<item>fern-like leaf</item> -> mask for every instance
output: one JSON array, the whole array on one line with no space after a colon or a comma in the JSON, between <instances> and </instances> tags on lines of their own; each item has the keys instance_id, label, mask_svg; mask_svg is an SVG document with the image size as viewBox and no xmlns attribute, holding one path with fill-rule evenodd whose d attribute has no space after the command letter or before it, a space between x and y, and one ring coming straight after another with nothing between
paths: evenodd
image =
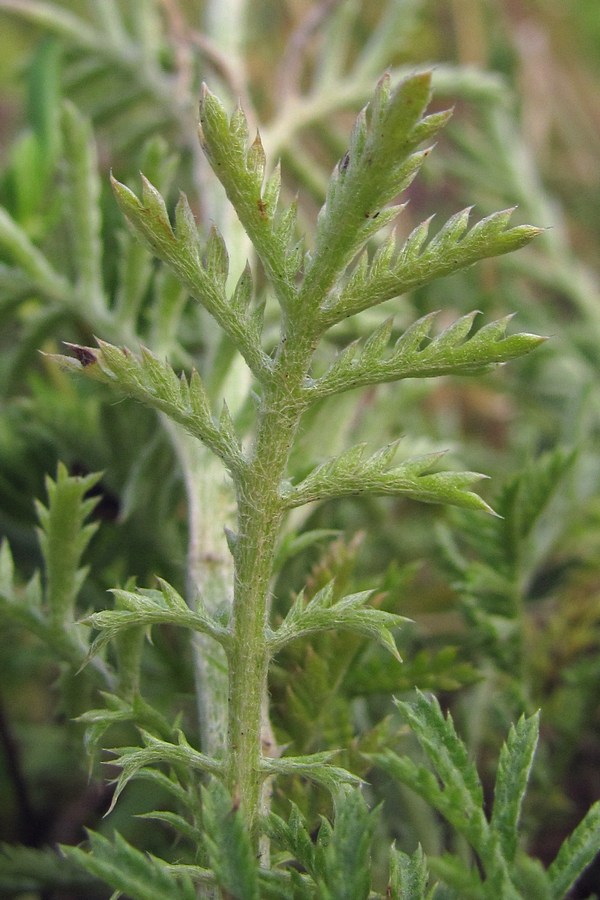
<instances>
[{"instance_id":1,"label":"fern-like leaf","mask_svg":"<svg viewBox=\"0 0 600 900\"><path fill-rule=\"evenodd\" d=\"M507 866L500 854L482 809L483 793L480 781L474 765L469 759L464 745L457 736L451 718L443 716L438 703L433 697L430 701L418 691L415 703L396 701L432 764L436 774L406 757L401 757L389 750L381 754L374 754L372 758L394 778L414 790L443 815L469 842L480 856L490 875L496 874L503 882L507 877Z\"/></svg>"},{"instance_id":2,"label":"fern-like leaf","mask_svg":"<svg viewBox=\"0 0 600 900\"><path fill-rule=\"evenodd\" d=\"M248 126L243 112L238 108L229 120L221 102L203 84L200 108L200 123L199 134L202 147L215 173L221 182L257 252L273 285L278 300L284 308L291 308L298 293L295 284L299 263L290 241L295 221L295 207L278 215L277 208L281 176L278 167L264 186L265 158L259 135L248 148Z\"/></svg>"},{"instance_id":3,"label":"fern-like leaf","mask_svg":"<svg viewBox=\"0 0 600 900\"><path fill-rule=\"evenodd\" d=\"M162 738L169 739L173 737L173 729L167 720L138 694L131 703L119 696L108 692L101 692L106 706L99 708L93 708L88 710L75 720L86 725L85 742L86 748L90 754L95 750L102 736L108 728L115 724L123 722L133 722L137 727Z\"/></svg>"},{"instance_id":4,"label":"fern-like leaf","mask_svg":"<svg viewBox=\"0 0 600 900\"><path fill-rule=\"evenodd\" d=\"M518 828L520 813L528 782L539 733L539 714L527 719L523 716L515 726L511 726L508 738L501 750L494 793L494 803L490 826L498 835L504 856L508 861L513 861L517 850Z\"/></svg>"},{"instance_id":5,"label":"fern-like leaf","mask_svg":"<svg viewBox=\"0 0 600 900\"><path fill-rule=\"evenodd\" d=\"M545 340L541 337L525 333L506 335L506 328L511 316L488 324L469 336L476 313L472 312L458 320L432 339L430 333L436 314L429 314L416 322L399 337L390 353L386 352L392 328L392 320L387 320L364 342L354 342L339 354L330 367L321 377L311 382L308 393L315 401L323 397L370 384L389 382L409 378L424 378L445 375L471 375L485 372L498 365L531 352Z\"/></svg>"},{"instance_id":6,"label":"fern-like leaf","mask_svg":"<svg viewBox=\"0 0 600 900\"><path fill-rule=\"evenodd\" d=\"M334 803L335 813L334 827L324 852L317 854L319 896L325 900L367 900L370 891L371 873L370 849L377 818L377 810L369 811L360 791L355 789L339 791Z\"/></svg>"},{"instance_id":7,"label":"fern-like leaf","mask_svg":"<svg viewBox=\"0 0 600 900\"><path fill-rule=\"evenodd\" d=\"M138 777L141 772L152 768L159 764L167 764L182 772L197 771L213 774L219 773L223 767L221 762L191 747L182 732L178 732L178 744L162 740L147 732L141 731L144 747L122 747L111 751L116 757L111 763L120 768L121 772L116 781L115 791L108 812L112 811L120 795L131 779Z\"/></svg>"},{"instance_id":8,"label":"fern-like leaf","mask_svg":"<svg viewBox=\"0 0 600 900\"><path fill-rule=\"evenodd\" d=\"M381 79L371 103L358 115L347 153L335 170L330 181L325 204L319 216L316 239L316 250L308 265L301 299L318 297L323 302L339 276L370 237L398 214L400 208L384 209L414 178L428 151L414 152L417 146L434 135L447 121L449 112L422 117L430 98L430 73L421 73L405 80L392 90L389 75ZM330 321L340 321L338 317L332 316Z\"/></svg>"},{"instance_id":9,"label":"fern-like leaf","mask_svg":"<svg viewBox=\"0 0 600 900\"><path fill-rule=\"evenodd\" d=\"M303 592L299 594L283 622L271 637L270 644L274 653L291 641L296 639L327 630L345 630L364 635L377 641L399 661L401 661L390 629L409 621L405 617L374 608L365 608L365 605L373 595L373 591L365 591L335 599L334 583L330 582L306 603Z\"/></svg>"},{"instance_id":10,"label":"fern-like leaf","mask_svg":"<svg viewBox=\"0 0 600 900\"><path fill-rule=\"evenodd\" d=\"M426 890L428 879L427 863L421 846L411 855L402 852L393 847L390 856L390 879L387 896L392 900L422 900L426 895Z\"/></svg>"},{"instance_id":11,"label":"fern-like leaf","mask_svg":"<svg viewBox=\"0 0 600 900\"><path fill-rule=\"evenodd\" d=\"M465 234L470 210L466 209L452 217L433 240L422 249L427 237L431 219L426 220L411 233L391 264L385 268L378 264L376 256L371 267L362 272L359 278L353 277L337 296L331 300L323 311L322 322L328 327L343 319L465 268L482 259L502 255L526 246L531 240L541 233L542 229L527 225L507 227L513 209L499 211L479 221Z\"/></svg>"},{"instance_id":12,"label":"fern-like leaf","mask_svg":"<svg viewBox=\"0 0 600 900\"><path fill-rule=\"evenodd\" d=\"M401 757L389 750L371 757L393 777L416 792L441 813L456 830L465 837L479 857L485 877L482 884L476 871L468 870L458 859L446 857L431 861L432 871L465 896L519 900L522 896L518 886L525 874L516 855L519 814L529 775L538 732L538 717L523 718L511 732L502 752L497 778L494 811L489 823L483 811L483 792L475 766L468 758L466 747L456 733L451 717L444 717L436 699L429 700L418 692L414 703L396 701L432 765L433 772L405 757Z\"/></svg>"},{"instance_id":13,"label":"fern-like leaf","mask_svg":"<svg viewBox=\"0 0 600 900\"><path fill-rule=\"evenodd\" d=\"M146 348L142 348L141 356L99 340L97 349L67 343L75 356L50 355L64 368L81 373L94 380L112 385L125 394L167 415L204 443L221 458L230 471L236 471L243 464L239 442L230 418L224 415L218 425L213 419L206 390L198 373L194 370L188 380L183 373L179 378L170 365L160 360Z\"/></svg>"},{"instance_id":14,"label":"fern-like leaf","mask_svg":"<svg viewBox=\"0 0 600 900\"><path fill-rule=\"evenodd\" d=\"M334 757L337 751L323 751L304 756L287 756L276 758L263 757L261 764L261 770L268 776L296 776L307 779L326 788L334 794L342 785L351 785L358 786L362 780L342 767L331 765L331 761Z\"/></svg>"},{"instance_id":15,"label":"fern-like leaf","mask_svg":"<svg viewBox=\"0 0 600 900\"><path fill-rule=\"evenodd\" d=\"M66 859L52 849L35 849L18 845L3 844L0 847L0 892L7 897L19 896L26 892L47 891L51 889L76 891L81 897L99 886L94 876L83 871L81 867L73 861Z\"/></svg>"},{"instance_id":16,"label":"fern-like leaf","mask_svg":"<svg viewBox=\"0 0 600 900\"><path fill-rule=\"evenodd\" d=\"M578 878L597 855L600 844L600 801L590 808L582 821L562 845L556 858L549 868L548 872L552 887L552 897L556 900L562 900Z\"/></svg>"},{"instance_id":17,"label":"fern-like leaf","mask_svg":"<svg viewBox=\"0 0 600 900\"><path fill-rule=\"evenodd\" d=\"M295 486L287 484L282 488L282 498L286 506L292 508L317 500L368 493L387 495L401 495L424 502L449 504L467 508L493 512L487 503L478 495L466 488L486 476L477 473L448 471L433 473L429 472L442 455L438 453L408 459L395 468L388 468L398 445L397 441L390 444L370 457L366 456L364 445L355 446L338 456L319 465L301 482Z\"/></svg>"},{"instance_id":18,"label":"fern-like leaf","mask_svg":"<svg viewBox=\"0 0 600 900\"><path fill-rule=\"evenodd\" d=\"M193 612L181 597L166 581L159 580L161 591L142 589L136 592L117 589L112 590L117 608L113 610L104 610L90 614L82 620L82 624L101 630L90 648L88 659L99 653L110 641L124 630L134 627L150 627L154 625L167 624L175 625L209 635L220 644L226 645L229 639L229 631L209 616L203 608L199 606Z\"/></svg>"},{"instance_id":19,"label":"fern-like leaf","mask_svg":"<svg viewBox=\"0 0 600 900\"><path fill-rule=\"evenodd\" d=\"M151 252L169 266L178 279L215 319L235 343L251 369L258 378L264 377L269 368L269 362L260 345L260 332L255 328L252 317L238 317L225 293L225 280L227 272L227 254L221 237L215 229L211 232L203 260L195 221L186 197L182 194L177 205L174 230L169 217L164 200L157 189L143 176L141 200L127 187L113 178L112 183L117 202L136 235Z\"/></svg>"},{"instance_id":20,"label":"fern-like leaf","mask_svg":"<svg viewBox=\"0 0 600 900\"><path fill-rule=\"evenodd\" d=\"M269 838L282 848L290 852L296 861L308 871L312 877L316 877L315 864L315 846L305 819L297 805L292 802L289 818L287 822L275 813L271 813L265 820L264 825Z\"/></svg>"},{"instance_id":21,"label":"fern-like leaf","mask_svg":"<svg viewBox=\"0 0 600 900\"><path fill-rule=\"evenodd\" d=\"M116 832L112 841L97 833L87 832L91 853L79 847L62 846L61 850L69 861L78 865L85 871L102 880L117 892L141 900L163 900L168 897L172 900L196 900L196 890L189 876L171 868L169 864L150 855L139 851ZM210 872L201 873L206 884L213 881Z\"/></svg>"},{"instance_id":22,"label":"fern-like leaf","mask_svg":"<svg viewBox=\"0 0 600 900\"><path fill-rule=\"evenodd\" d=\"M219 781L214 778L209 787L203 790L204 843L217 883L226 896L251 900L259 900L258 873L255 856L249 834L245 827L241 813L224 787Z\"/></svg>"},{"instance_id":23,"label":"fern-like leaf","mask_svg":"<svg viewBox=\"0 0 600 900\"><path fill-rule=\"evenodd\" d=\"M84 525L85 519L89 516L99 501L99 497L84 497L100 478L100 473L82 477L70 477L65 466L59 462L56 481L47 477L48 507L37 501L36 508L40 525L38 535L46 569L46 599L52 621L56 626L72 623L75 599L87 574L87 569L78 567L81 557L98 526L96 522Z\"/></svg>"}]
</instances>

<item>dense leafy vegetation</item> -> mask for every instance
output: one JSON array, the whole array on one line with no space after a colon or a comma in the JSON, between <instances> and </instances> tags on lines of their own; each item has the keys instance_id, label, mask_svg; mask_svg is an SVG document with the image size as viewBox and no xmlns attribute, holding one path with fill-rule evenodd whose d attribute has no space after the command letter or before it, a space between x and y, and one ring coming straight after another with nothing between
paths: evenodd
<instances>
[{"instance_id":1,"label":"dense leafy vegetation","mask_svg":"<svg viewBox=\"0 0 600 900\"><path fill-rule=\"evenodd\" d=\"M547 193L513 109L510 66L504 76L450 62L430 70L424 63L434 46L444 55L435 16L425 3L316 3L302 20L293 3L55 2L0 0L1 20L28 49L26 123L13 137L0 185L1 380L0 439L3 795L0 889L11 896L236 897L558 898L589 895L600 832L598 793L585 775L599 747L596 697L599 650L596 354L599 299L591 270L571 253L558 200ZM454 11L459 48L470 46L465 21ZM593 211L582 201L577 215L591 231Z\"/></svg>"}]
</instances>

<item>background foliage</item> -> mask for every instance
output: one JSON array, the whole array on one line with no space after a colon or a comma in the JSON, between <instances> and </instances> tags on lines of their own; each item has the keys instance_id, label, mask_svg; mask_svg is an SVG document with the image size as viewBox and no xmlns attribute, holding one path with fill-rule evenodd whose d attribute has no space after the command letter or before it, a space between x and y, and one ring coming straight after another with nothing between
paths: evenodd
<instances>
[{"instance_id":1,"label":"background foliage","mask_svg":"<svg viewBox=\"0 0 600 900\"><path fill-rule=\"evenodd\" d=\"M456 103L453 118L411 194L401 227L407 232L435 210L440 222L471 202L479 215L518 203L517 220L550 227L532 249L481 264L404 297L401 321L441 309L448 322L478 307L488 321L514 309L519 329L552 336L536 354L479 379L419 381L370 388L359 401L348 395L309 414L294 461L297 474L351 442L384 443L403 434L406 454L446 449L455 464L492 476L484 494L503 519L464 510L449 513L405 500L348 498L318 506L283 547L276 592L282 616L310 570L313 596L334 576L344 593L378 585L383 608L415 620L398 638L404 666L351 634L328 634L284 649L272 674L273 725L280 743L293 742L295 755L349 745L347 764L362 776L385 745L406 753L412 738L398 737L391 695L406 699L415 687L437 693L476 762L488 801L508 725L541 709L541 738L524 813L526 847L546 864L600 794L600 725L597 690L600 667L600 546L598 359L600 300L597 280L600 20L595 3L528 2L392 2L382 25L378 4L254 0L244 36L245 73L228 70L227 58L202 40L200 2L127 4L63 0L45 26L23 14L27 2L0 2L2 170L0 200L12 218L0 218L0 529L11 545L19 591L42 564L36 529L53 503L47 485L61 460L94 496L96 533L87 532L77 615L106 606L104 591L129 580L152 589L157 572L183 593L187 532L184 485L172 443L152 413L95 385L73 380L40 357L39 348L56 353L64 340L90 345L93 336L135 346L140 338L178 365L211 370L243 424L244 407L236 408L235 376L226 380L231 348L216 341L210 321L126 234L107 183L109 168L133 186L140 169L166 194L175 185L195 196L199 221L226 216L215 199L203 210L205 179L194 129L200 78L230 87L256 110L267 151L282 158L285 191L300 194L299 220L309 231L354 115L384 67L409 71L432 60L438 108ZM117 828L129 842L157 854L186 859L172 848L172 836L139 815L161 806L160 784L129 783L110 819L103 820L112 792L98 765L106 727L113 747L138 741L124 713L76 722L109 686L100 665L74 675L78 650L3 615L0 631L1 840L34 848L82 841L87 826L101 843ZM144 697L169 723L179 716L188 737L196 735L193 662L181 631L157 628L143 658ZM436 813L398 784L391 788L380 769L373 779L373 800L388 796L381 817L367 826L395 838L400 849L412 853L418 841L432 855L452 848ZM320 813L329 813L325 792L306 793L300 778L292 779L275 796L275 812L287 818L290 796L310 829ZM57 896L78 896L75 870L48 857L46 875ZM339 344L384 321L385 308L339 328ZM572 896L585 897L599 888L593 866ZM80 214L90 191L98 193L98 220ZM81 746L85 724L94 759L91 780ZM38 890L24 883L19 859L12 891ZM310 87L329 78L333 89L316 96ZM5 854L3 883L10 892L11 856ZM74 32L69 11L85 26ZM327 863L335 881L335 852ZM43 589L52 590L49 567Z\"/></svg>"}]
</instances>

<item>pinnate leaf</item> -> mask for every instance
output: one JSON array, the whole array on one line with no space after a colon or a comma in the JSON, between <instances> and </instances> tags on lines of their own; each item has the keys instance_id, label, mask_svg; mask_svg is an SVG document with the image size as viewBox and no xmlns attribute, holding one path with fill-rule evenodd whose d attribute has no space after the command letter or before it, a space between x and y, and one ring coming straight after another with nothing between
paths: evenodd
<instances>
[{"instance_id":1,"label":"pinnate leaf","mask_svg":"<svg viewBox=\"0 0 600 900\"><path fill-rule=\"evenodd\" d=\"M133 897L137 900L163 900L167 897L177 900L195 900L196 892L191 879L186 875L173 870L167 863L135 848L116 832L112 841L100 834L89 831L88 836L91 853L79 847L62 846L61 850L68 860L78 864L86 871L105 882L117 892ZM206 880L211 880L207 871Z\"/></svg>"},{"instance_id":2,"label":"pinnate leaf","mask_svg":"<svg viewBox=\"0 0 600 900\"><path fill-rule=\"evenodd\" d=\"M422 849L420 845L411 856L392 847L390 858L390 880L388 890L388 896L393 900L422 900L426 895L426 890L428 879L427 863Z\"/></svg>"},{"instance_id":3,"label":"pinnate leaf","mask_svg":"<svg viewBox=\"0 0 600 900\"><path fill-rule=\"evenodd\" d=\"M495 786L493 811L491 819L491 827L498 834L504 857L510 861L514 860L517 848L519 819L539 734L539 713L529 718L521 717L516 726L511 726L508 739L501 749Z\"/></svg>"},{"instance_id":4,"label":"pinnate leaf","mask_svg":"<svg viewBox=\"0 0 600 900\"><path fill-rule=\"evenodd\" d=\"M200 123L199 132L201 145L215 173L221 182L264 266L280 303L285 307L292 306L297 293L294 281L298 275L299 257L288 245L295 222L295 206L277 215L277 207L281 178L277 167L263 187L266 162L260 136L248 148L248 128L243 112L238 108L229 121L221 102L203 85L200 107Z\"/></svg>"},{"instance_id":5,"label":"pinnate leaf","mask_svg":"<svg viewBox=\"0 0 600 900\"><path fill-rule=\"evenodd\" d=\"M396 440L370 457L366 456L365 445L358 445L316 467L307 477L296 486L284 485L282 492L283 502L290 508L317 500L368 493L387 495L401 495L424 502L433 503L442 503L491 512L491 508L481 497L467 488L472 484L486 476L471 472L429 472L443 454L437 453L410 458L393 468L388 468L398 444Z\"/></svg>"},{"instance_id":6,"label":"pinnate leaf","mask_svg":"<svg viewBox=\"0 0 600 900\"><path fill-rule=\"evenodd\" d=\"M348 151L332 175L324 207L319 216L316 239L316 249L308 266L302 292L304 297L319 296L320 303L334 285L335 281L370 237L398 214L399 208L384 209L411 182L429 151L413 152L419 144L428 139L447 121L449 113L422 118L430 97L430 73L420 73L405 80L392 90L389 75L381 79L372 100L357 118ZM329 321L339 321L337 317L334 312ZM339 309L336 302L330 309Z\"/></svg>"},{"instance_id":7,"label":"pinnate leaf","mask_svg":"<svg viewBox=\"0 0 600 900\"><path fill-rule=\"evenodd\" d=\"M333 793L337 791L344 785L359 785L362 780L344 768L332 765L331 761L338 751L325 751L303 756L285 756L277 758L264 757L261 763L261 770L269 775L288 776L296 776L307 779L326 788Z\"/></svg>"},{"instance_id":8,"label":"pinnate leaf","mask_svg":"<svg viewBox=\"0 0 600 900\"><path fill-rule=\"evenodd\" d=\"M584 818L573 832L563 843L556 858L551 865L548 871L552 887L552 897L556 900L562 900L578 878L597 855L600 841L600 802L596 802L588 811Z\"/></svg>"},{"instance_id":9,"label":"pinnate leaf","mask_svg":"<svg viewBox=\"0 0 600 900\"><path fill-rule=\"evenodd\" d=\"M450 716L444 717L436 700L429 700L418 692L415 703L395 701L407 720L435 771L429 771L406 757L401 757L389 750L370 757L395 778L415 791L442 814L469 842L479 857L485 877L482 883L476 870L469 871L457 858L447 856L431 860L432 871L464 896L492 898L498 896L519 900L524 885L536 885L536 896L561 898L596 854L600 819L600 805L596 805L564 845L547 875L520 855L517 848L520 810L526 789L538 735L538 715L522 719L511 729L508 739L501 752L496 782L493 812L489 823L484 813L482 788L474 764L469 761L465 745L457 736Z\"/></svg>"},{"instance_id":10,"label":"pinnate leaf","mask_svg":"<svg viewBox=\"0 0 600 900\"><path fill-rule=\"evenodd\" d=\"M274 813L270 813L264 823L268 835L278 846L291 852L296 860L314 877L316 876L315 865L315 846L305 819L297 805L292 802L289 818L287 822L282 818Z\"/></svg>"},{"instance_id":11,"label":"pinnate leaf","mask_svg":"<svg viewBox=\"0 0 600 900\"><path fill-rule=\"evenodd\" d=\"M481 220L466 232L470 209L465 209L452 217L429 243L425 243L432 218L420 224L409 236L393 261L385 268L377 264L376 256L371 266L361 272L359 277L353 276L323 312L323 322L328 326L359 312L465 268L480 260L505 254L524 247L544 230L530 225L508 226L513 209L499 211Z\"/></svg>"},{"instance_id":12,"label":"pinnate leaf","mask_svg":"<svg viewBox=\"0 0 600 900\"><path fill-rule=\"evenodd\" d=\"M160 580L161 591L142 589L136 592L117 589L112 590L117 608L113 610L104 610L90 614L83 619L81 623L99 630L100 634L95 638L88 655L88 660L99 652L113 639L125 630L134 627L149 627L162 624L170 624L207 634L221 644L226 644L229 636L227 629L212 619L200 605L193 612L176 591L164 581Z\"/></svg>"},{"instance_id":13,"label":"pinnate leaf","mask_svg":"<svg viewBox=\"0 0 600 900\"><path fill-rule=\"evenodd\" d=\"M166 764L184 772L191 770L214 774L220 772L222 766L221 762L191 747L182 732L178 732L178 744L163 740L145 731L141 731L144 747L123 747L112 750L116 758L110 762L122 770L116 781L116 785L109 811L113 809L120 795L130 780L138 776L141 771L151 769L160 764Z\"/></svg>"},{"instance_id":14,"label":"pinnate leaf","mask_svg":"<svg viewBox=\"0 0 600 900\"><path fill-rule=\"evenodd\" d=\"M92 512L100 498L84 496L100 481L101 473L84 476L70 476L64 464L59 463L56 480L47 477L48 506L44 506L39 500L35 504L40 526L38 535L46 569L46 600L50 617L54 625L64 625L72 623L74 603L83 581L87 574L87 569L79 567L81 556L98 527L96 523L84 524L85 520Z\"/></svg>"},{"instance_id":15,"label":"pinnate leaf","mask_svg":"<svg viewBox=\"0 0 600 900\"><path fill-rule=\"evenodd\" d=\"M169 266L179 281L205 308L232 339L255 374L263 374L268 366L268 361L260 346L260 333L254 325L252 317L239 317L239 309L235 312L224 290L228 269L228 257L224 242L216 228L212 229L206 246L203 261L193 214L184 195L180 196L176 209L174 230L165 203L160 192L142 175L142 195L140 200L129 188L112 178L113 191L120 207L135 234L150 251Z\"/></svg>"},{"instance_id":16,"label":"pinnate leaf","mask_svg":"<svg viewBox=\"0 0 600 900\"><path fill-rule=\"evenodd\" d=\"M315 399L367 385L394 381L407 378L422 378L446 375L471 375L485 372L498 365L531 352L545 340L541 337L525 333L505 335L511 316L485 325L470 336L476 312L472 312L458 319L439 334L432 337L431 330L437 314L432 312L413 323L397 340L391 351L387 352L393 321L387 320L363 342L354 342L341 352L326 372L311 384L309 392Z\"/></svg>"},{"instance_id":17,"label":"pinnate leaf","mask_svg":"<svg viewBox=\"0 0 600 900\"><path fill-rule=\"evenodd\" d=\"M295 639L328 630L348 630L374 639L400 661L399 655L390 630L408 621L405 617L374 608L365 608L365 604L373 597L373 591L365 591L345 596L339 599L335 597L334 583L330 582L320 590L306 603L303 591L299 594L283 622L271 637L271 646L274 653L286 644Z\"/></svg>"},{"instance_id":18,"label":"pinnate leaf","mask_svg":"<svg viewBox=\"0 0 600 900\"><path fill-rule=\"evenodd\" d=\"M79 372L92 379L115 386L129 396L164 413L204 443L220 457L230 469L237 469L241 463L239 443L231 419L223 416L219 426L211 415L208 397L201 378L195 370L188 379L182 374L179 378L168 363L160 360L145 347L139 357L124 348L120 348L99 340L97 349L68 344L76 357L53 356L63 367Z\"/></svg>"},{"instance_id":19,"label":"pinnate leaf","mask_svg":"<svg viewBox=\"0 0 600 900\"><path fill-rule=\"evenodd\" d=\"M338 793L334 801L335 814L334 827L324 851L319 854L320 858L319 896L326 900L367 900L370 889L370 850L377 817L377 811L369 811L360 791L356 789L344 789Z\"/></svg>"},{"instance_id":20,"label":"pinnate leaf","mask_svg":"<svg viewBox=\"0 0 600 900\"><path fill-rule=\"evenodd\" d=\"M203 789L203 810L204 842L217 883L227 896L259 900L258 875L254 851L240 811L220 781L213 779L208 787Z\"/></svg>"},{"instance_id":21,"label":"pinnate leaf","mask_svg":"<svg viewBox=\"0 0 600 900\"><path fill-rule=\"evenodd\" d=\"M430 699L418 691L414 703L395 701L397 706L404 715L435 769L446 785L455 784L461 792L466 805L462 809L466 815L470 810L480 809L483 801L483 793L480 780L473 762L469 760L466 748L456 733L450 714L443 716L439 704L435 698Z\"/></svg>"}]
</instances>

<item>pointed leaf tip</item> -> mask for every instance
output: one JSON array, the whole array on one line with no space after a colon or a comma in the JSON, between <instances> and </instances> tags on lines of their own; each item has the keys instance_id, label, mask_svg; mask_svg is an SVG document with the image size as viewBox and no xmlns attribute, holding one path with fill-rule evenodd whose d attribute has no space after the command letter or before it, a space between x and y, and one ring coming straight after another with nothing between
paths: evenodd
<instances>
[{"instance_id":1,"label":"pointed leaf tip","mask_svg":"<svg viewBox=\"0 0 600 900\"><path fill-rule=\"evenodd\" d=\"M143 205L139 199L133 191L114 176L111 169L109 178L112 189L116 199L124 212L126 213L127 209L140 210Z\"/></svg>"}]
</instances>

